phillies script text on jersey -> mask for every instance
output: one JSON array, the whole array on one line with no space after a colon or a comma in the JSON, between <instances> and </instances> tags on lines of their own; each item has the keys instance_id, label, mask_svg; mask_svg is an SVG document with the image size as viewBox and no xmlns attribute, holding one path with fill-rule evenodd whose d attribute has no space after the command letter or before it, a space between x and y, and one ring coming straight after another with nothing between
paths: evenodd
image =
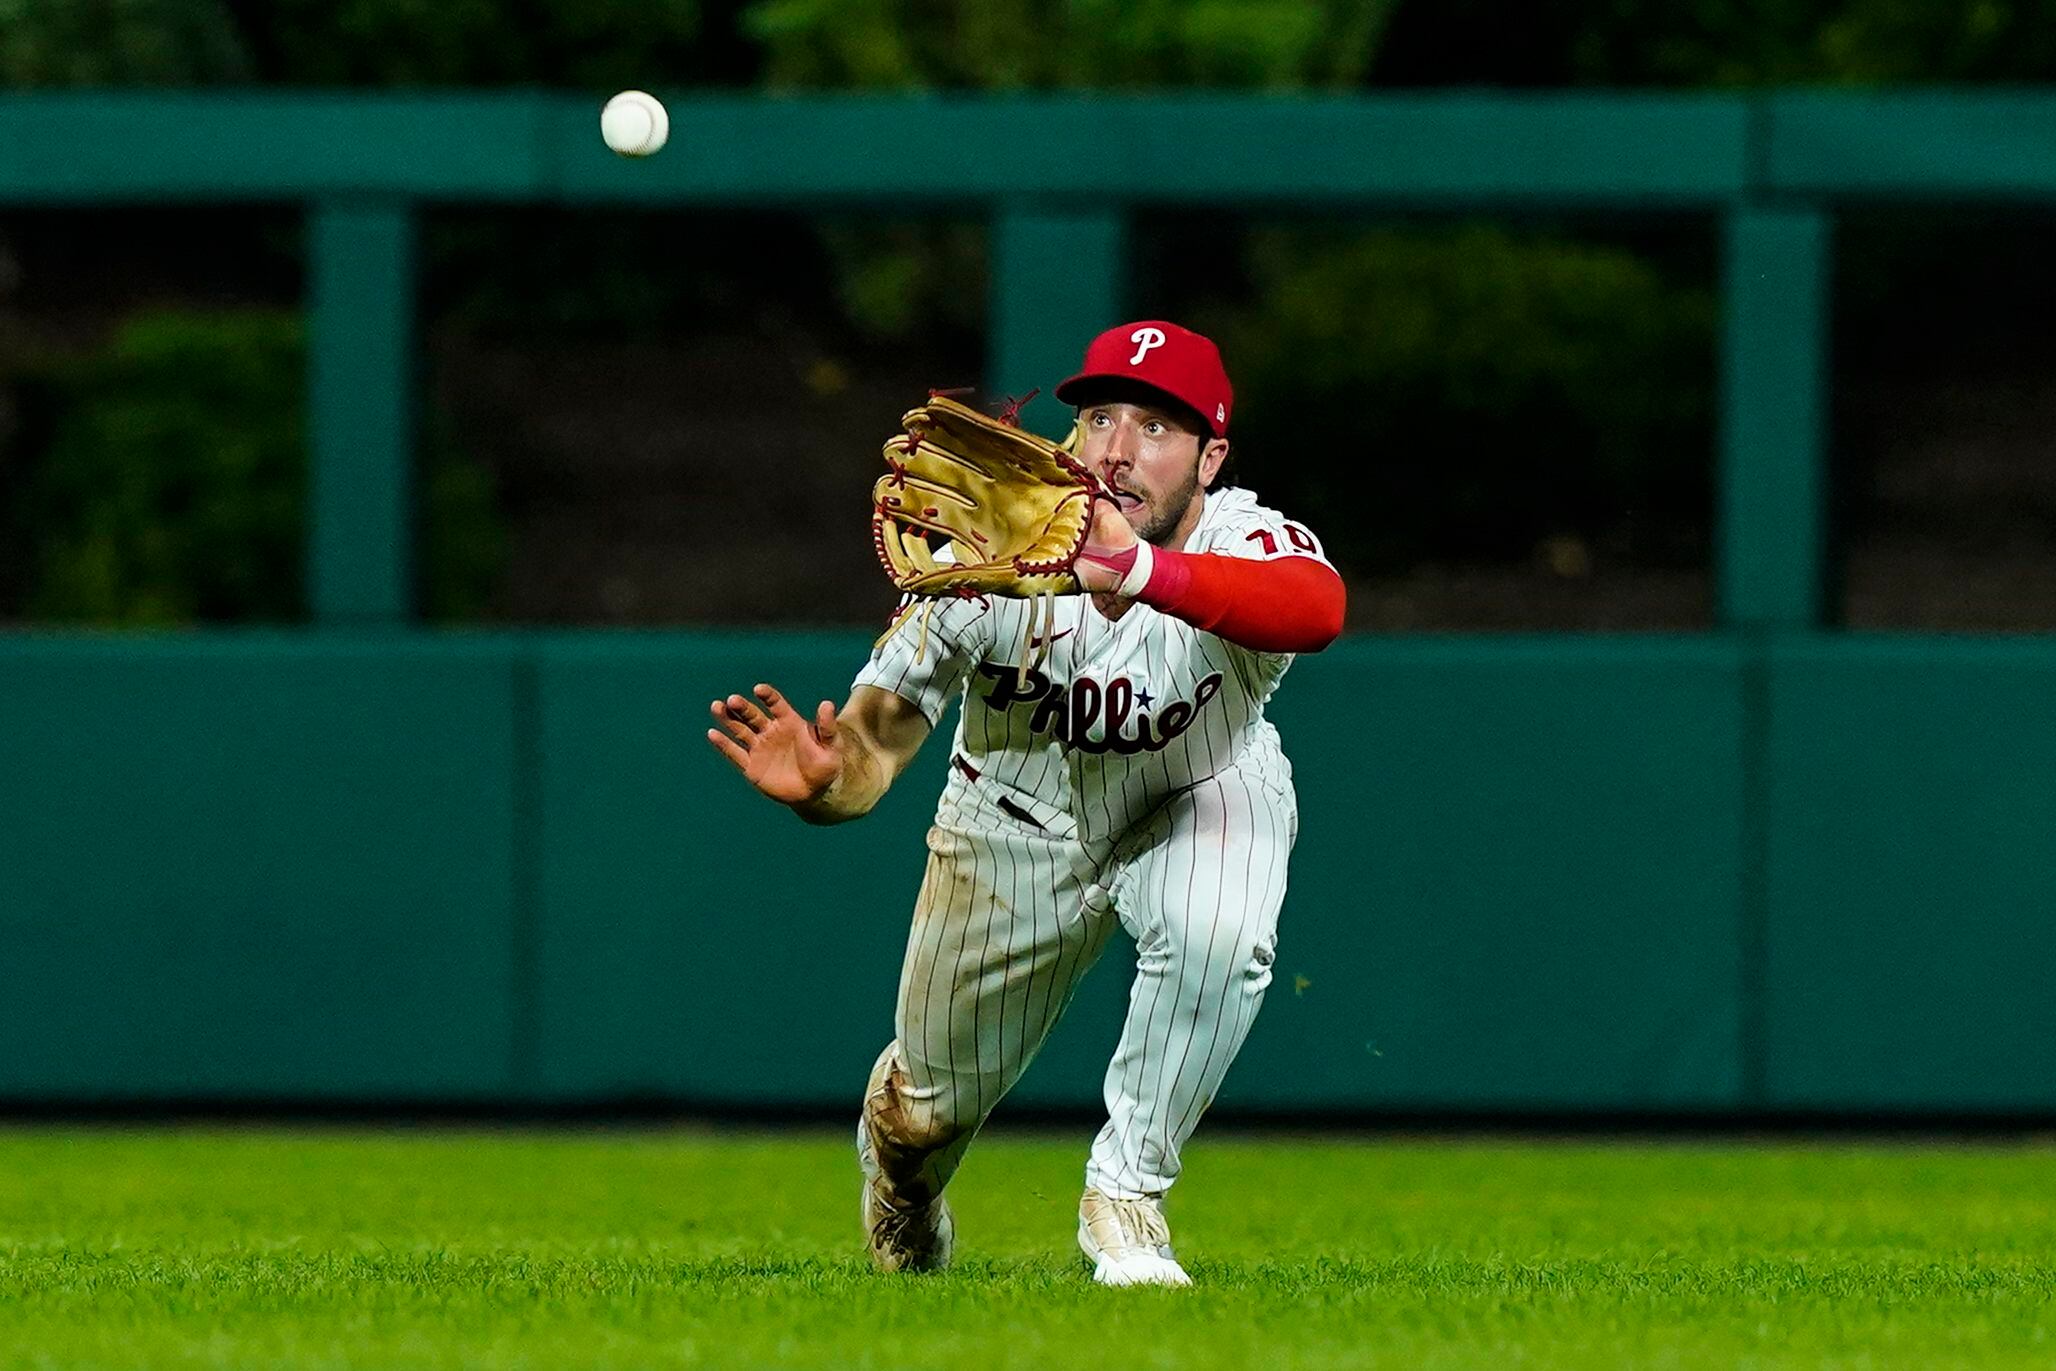
<instances>
[{"instance_id":1,"label":"phillies script text on jersey","mask_svg":"<svg viewBox=\"0 0 2056 1371\"><path fill-rule=\"evenodd\" d=\"M1188 730L1201 708L1219 691L1223 678L1220 672L1209 673L1196 683L1193 701L1175 700L1158 710L1153 726L1149 714L1136 712L1137 694L1129 676L1115 676L1103 685L1090 676L1080 676L1067 687L1057 686L1038 669L1019 674L1016 668L984 662L976 670L992 684L984 698L988 707L1002 711L1017 703L1036 702L1029 726L1034 733L1047 733L1069 746L1095 755L1110 752L1125 755L1162 750ZM1104 736L1096 739L1088 735L1104 709ZM1127 732L1132 716L1136 732Z\"/></svg>"}]
</instances>

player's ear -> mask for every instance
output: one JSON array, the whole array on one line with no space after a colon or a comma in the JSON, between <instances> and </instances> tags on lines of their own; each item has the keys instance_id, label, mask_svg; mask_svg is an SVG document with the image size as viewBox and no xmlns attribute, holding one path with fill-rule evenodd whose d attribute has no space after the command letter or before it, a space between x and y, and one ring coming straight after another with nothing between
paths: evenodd
<instances>
[{"instance_id":1,"label":"player's ear","mask_svg":"<svg viewBox=\"0 0 2056 1371\"><path fill-rule=\"evenodd\" d=\"M1230 445L1226 439L1214 438L1206 441L1200 451L1198 474L1199 485L1203 489L1210 489L1228 455Z\"/></svg>"}]
</instances>

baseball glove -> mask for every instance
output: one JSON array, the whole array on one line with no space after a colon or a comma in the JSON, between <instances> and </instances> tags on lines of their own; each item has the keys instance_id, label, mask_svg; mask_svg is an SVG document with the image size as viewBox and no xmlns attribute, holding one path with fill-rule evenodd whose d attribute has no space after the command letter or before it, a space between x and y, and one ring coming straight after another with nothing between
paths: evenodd
<instances>
[{"instance_id":1,"label":"baseball glove","mask_svg":"<svg viewBox=\"0 0 2056 1371\"><path fill-rule=\"evenodd\" d=\"M1094 500L1105 495L1100 484L1067 449L1019 428L1012 420L1018 403L997 419L939 394L903 416L903 432L885 442L882 453L892 470L874 485L872 525L875 549L889 577L911 597L953 594L1032 597L1082 592L1072 568L1088 537ZM941 554L930 540L946 540Z\"/></svg>"}]
</instances>

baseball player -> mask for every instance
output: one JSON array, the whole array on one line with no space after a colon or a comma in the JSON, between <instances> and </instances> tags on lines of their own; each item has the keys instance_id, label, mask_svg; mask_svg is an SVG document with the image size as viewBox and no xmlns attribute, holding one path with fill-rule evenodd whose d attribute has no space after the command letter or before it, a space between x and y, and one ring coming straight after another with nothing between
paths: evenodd
<instances>
[{"instance_id":1,"label":"baseball player","mask_svg":"<svg viewBox=\"0 0 2056 1371\"><path fill-rule=\"evenodd\" d=\"M874 1261L886 1270L938 1269L950 1260L955 1230L943 1192L978 1128L1028 1065L1119 922L1139 949L1127 1016L1103 1086L1108 1119L1091 1146L1077 1237L1101 1284L1190 1284L1173 1253L1162 1200L1180 1173L1180 1153L1234 1060L1271 981L1277 921L1298 821L1290 767L1263 709L1297 653L1321 650L1342 628L1344 585L1311 531L1221 481L1233 395L1216 346L1170 321L1136 321L1092 340L1082 370L1055 390L1078 413L1080 459L1114 494L1098 504L1077 572L1088 594L1062 597L1046 630L1028 600L998 597L938 601L919 633L906 624L880 641L841 710L824 700L809 719L769 685L713 703L709 739L760 791L815 824L838 823L867 814L913 757L954 698L962 703L900 980L894 1030L870 1077L857 1130L865 1226Z\"/></svg>"}]
</instances>

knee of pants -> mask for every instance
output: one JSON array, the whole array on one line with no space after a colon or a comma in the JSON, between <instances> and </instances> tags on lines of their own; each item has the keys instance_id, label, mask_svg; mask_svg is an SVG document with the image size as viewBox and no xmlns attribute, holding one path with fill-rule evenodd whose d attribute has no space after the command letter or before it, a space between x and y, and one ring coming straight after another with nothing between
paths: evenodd
<instances>
[{"instance_id":1,"label":"knee of pants","mask_svg":"<svg viewBox=\"0 0 2056 1371\"><path fill-rule=\"evenodd\" d=\"M1239 984L1252 994L1269 986L1275 954L1275 940L1272 935L1254 936L1241 927L1219 927L1197 919L1170 927L1165 934L1162 952L1167 970L1189 989L1203 990Z\"/></svg>"}]
</instances>

